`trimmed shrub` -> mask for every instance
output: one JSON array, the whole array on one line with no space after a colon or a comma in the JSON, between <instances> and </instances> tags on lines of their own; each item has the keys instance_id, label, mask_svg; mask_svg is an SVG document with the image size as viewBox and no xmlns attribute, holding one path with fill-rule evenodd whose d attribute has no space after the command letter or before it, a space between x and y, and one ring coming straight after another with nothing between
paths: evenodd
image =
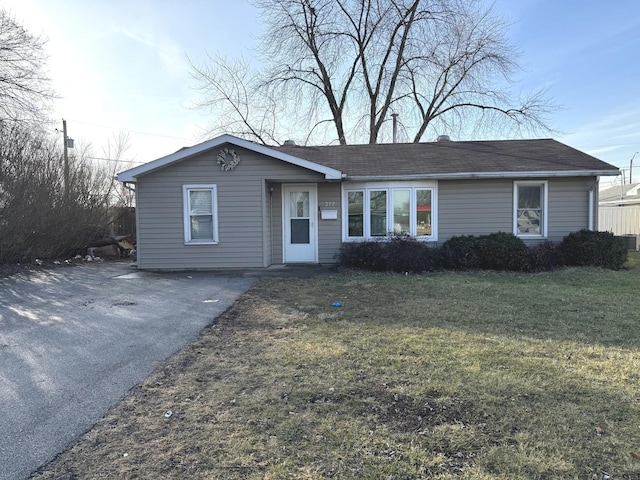
<instances>
[{"instance_id":1,"label":"trimmed shrub","mask_svg":"<svg viewBox=\"0 0 640 480\"><path fill-rule=\"evenodd\" d=\"M339 253L339 264L345 267L363 269L371 271L386 271L419 273L427 271L432 271L438 268L438 252L425 243L409 237L395 236L388 241L372 241L343 243Z\"/></svg>"},{"instance_id":2,"label":"trimmed shrub","mask_svg":"<svg viewBox=\"0 0 640 480\"><path fill-rule=\"evenodd\" d=\"M439 268L450 270L463 270L486 269L502 271L518 271L533 272L548 271L564 265L575 266L594 266L613 269L621 269L627 258L627 250L622 239L616 237L608 232L597 232L583 230L567 235L559 246L547 241L529 247L519 238L509 233L500 232L482 236L456 236L445 241L440 249L435 249L428 244L407 236L394 236L386 241L349 242L342 244L339 255L339 262L342 266L373 271L386 271L419 273L433 271Z\"/></svg>"},{"instance_id":3,"label":"trimmed shrub","mask_svg":"<svg viewBox=\"0 0 640 480\"><path fill-rule=\"evenodd\" d=\"M527 247L521 239L510 233L498 232L478 237L477 246L477 252L479 260L479 266L481 269L505 271L512 271L521 270L523 261L526 255Z\"/></svg>"},{"instance_id":4,"label":"trimmed shrub","mask_svg":"<svg viewBox=\"0 0 640 480\"><path fill-rule=\"evenodd\" d=\"M478 242L478 238L470 235L468 236L458 236L452 237L445 242L440 249L440 261L443 268L453 270L468 270L480 268L480 262L478 254L479 247Z\"/></svg>"},{"instance_id":5,"label":"trimmed shrub","mask_svg":"<svg viewBox=\"0 0 640 480\"><path fill-rule=\"evenodd\" d=\"M424 242L420 242L410 237L393 236L389 242L385 243L384 250L388 269L395 272L405 273L403 272L419 273L435 270L438 266L438 256L437 251Z\"/></svg>"},{"instance_id":6,"label":"trimmed shrub","mask_svg":"<svg viewBox=\"0 0 640 480\"><path fill-rule=\"evenodd\" d=\"M570 266L593 266L612 269L616 270L621 268L627 259L628 252L622 239L616 237L610 232L601 232L586 230L579 230L581 231L571 233L564 238L558 247L564 264Z\"/></svg>"},{"instance_id":7,"label":"trimmed shrub","mask_svg":"<svg viewBox=\"0 0 640 480\"><path fill-rule=\"evenodd\" d=\"M387 269L383 242L377 241L367 241L365 242L349 242L343 243L340 249L338 257L339 264L345 267L363 269L373 271L383 271Z\"/></svg>"},{"instance_id":8,"label":"trimmed shrub","mask_svg":"<svg viewBox=\"0 0 640 480\"><path fill-rule=\"evenodd\" d=\"M528 247L526 251L521 265L521 269L526 272L533 272L550 271L560 266L560 262L558 248L552 243L548 241Z\"/></svg>"}]
</instances>

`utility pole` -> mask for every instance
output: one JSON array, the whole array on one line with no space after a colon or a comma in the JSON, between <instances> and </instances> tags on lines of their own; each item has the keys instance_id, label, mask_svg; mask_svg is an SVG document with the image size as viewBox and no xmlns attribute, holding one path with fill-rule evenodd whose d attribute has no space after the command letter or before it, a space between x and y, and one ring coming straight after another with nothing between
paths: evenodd
<instances>
[{"instance_id":1,"label":"utility pole","mask_svg":"<svg viewBox=\"0 0 640 480\"><path fill-rule=\"evenodd\" d=\"M64 168L64 195L66 206L70 205L69 204L69 165L68 154L67 131L67 127L66 120L62 119L63 125L63 134Z\"/></svg>"},{"instance_id":2,"label":"utility pole","mask_svg":"<svg viewBox=\"0 0 640 480\"><path fill-rule=\"evenodd\" d=\"M629 180L629 184L631 184L633 183L632 178L633 165L633 161L638 152L635 152L633 156L630 161L630 167Z\"/></svg>"},{"instance_id":3,"label":"utility pole","mask_svg":"<svg viewBox=\"0 0 640 480\"><path fill-rule=\"evenodd\" d=\"M70 197L70 173L68 152L68 148L74 148L74 139L67 137L67 129L66 120L62 118L63 126L63 143L64 175L64 194L65 202L68 206Z\"/></svg>"}]
</instances>

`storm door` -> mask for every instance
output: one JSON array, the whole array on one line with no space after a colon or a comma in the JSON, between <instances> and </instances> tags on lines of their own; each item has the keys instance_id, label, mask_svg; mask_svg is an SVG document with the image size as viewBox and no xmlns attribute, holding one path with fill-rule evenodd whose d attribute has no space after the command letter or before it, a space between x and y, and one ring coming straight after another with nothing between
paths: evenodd
<instances>
[{"instance_id":1,"label":"storm door","mask_svg":"<svg viewBox=\"0 0 640 480\"><path fill-rule=\"evenodd\" d=\"M317 262L317 234L316 230L317 220L317 197L316 185L284 185L283 191L284 257L284 262Z\"/></svg>"}]
</instances>

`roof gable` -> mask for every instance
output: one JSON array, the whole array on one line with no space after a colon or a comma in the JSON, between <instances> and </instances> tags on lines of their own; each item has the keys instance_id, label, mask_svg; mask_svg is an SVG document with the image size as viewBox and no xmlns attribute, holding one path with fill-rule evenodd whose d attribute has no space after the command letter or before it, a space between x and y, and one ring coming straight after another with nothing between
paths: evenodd
<instances>
[{"instance_id":1,"label":"roof gable","mask_svg":"<svg viewBox=\"0 0 640 480\"><path fill-rule=\"evenodd\" d=\"M286 152L276 150L272 148L229 135L223 135L213 139L203 142L194 146L181 149L174 153L123 172L119 173L117 177L120 182L136 182L138 176L145 175L175 163L189 158L204 152L218 147L225 144L230 144L317 172L323 174L327 180L340 180L342 177L342 172L331 167L315 163L305 159L296 157Z\"/></svg>"}]
</instances>

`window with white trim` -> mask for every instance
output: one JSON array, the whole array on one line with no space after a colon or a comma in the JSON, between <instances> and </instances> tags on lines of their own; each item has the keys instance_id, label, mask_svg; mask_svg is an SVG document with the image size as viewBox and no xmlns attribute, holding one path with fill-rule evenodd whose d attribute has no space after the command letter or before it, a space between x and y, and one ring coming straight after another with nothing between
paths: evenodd
<instances>
[{"instance_id":1,"label":"window with white trim","mask_svg":"<svg viewBox=\"0 0 640 480\"><path fill-rule=\"evenodd\" d=\"M375 183L350 183L343 191L344 218L348 219L343 236L345 240L356 240L373 239L387 236L391 234L407 235L424 240L437 240L435 225L436 202L436 182L392 182L387 184Z\"/></svg>"},{"instance_id":2,"label":"window with white trim","mask_svg":"<svg viewBox=\"0 0 640 480\"><path fill-rule=\"evenodd\" d=\"M183 185L184 232L184 239L186 244L218 244L217 189L216 185L210 185Z\"/></svg>"},{"instance_id":3,"label":"window with white trim","mask_svg":"<svg viewBox=\"0 0 640 480\"><path fill-rule=\"evenodd\" d=\"M514 235L522 237L547 237L548 197L548 185L547 181L516 181L514 184Z\"/></svg>"},{"instance_id":4,"label":"window with white trim","mask_svg":"<svg viewBox=\"0 0 640 480\"><path fill-rule=\"evenodd\" d=\"M388 232L387 225L387 190L369 190L369 214L370 236L375 237L382 237L386 236Z\"/></svg>"}]
</instances>

